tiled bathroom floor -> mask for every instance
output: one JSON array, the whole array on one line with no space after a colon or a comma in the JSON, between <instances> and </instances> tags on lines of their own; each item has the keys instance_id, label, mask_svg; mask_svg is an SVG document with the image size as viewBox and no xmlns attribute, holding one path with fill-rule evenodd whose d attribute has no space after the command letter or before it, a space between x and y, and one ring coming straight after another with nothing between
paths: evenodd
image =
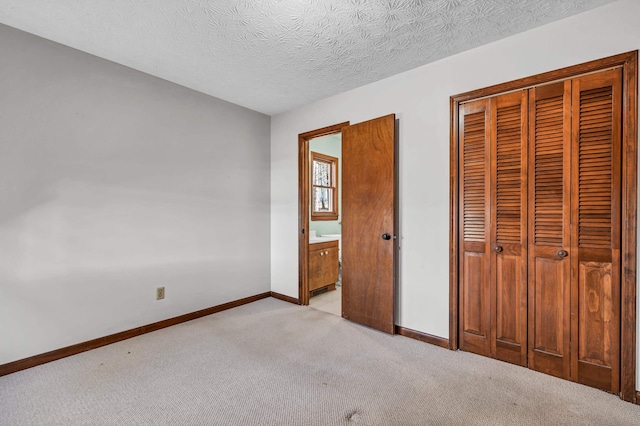
<instances>
[{"instance_id":1,"label":"tiled bathroom floor","mask_svg":"<svg viewBox=\"0 0 640 426\"><path fill-rule=\"evenodd\" d=\"M316 309L336 315L341 316L341 296L342 286L336 286L336 290L326 292L316 296L312 297L309 302L309 306Z\"/></svg>"}]
</instances>

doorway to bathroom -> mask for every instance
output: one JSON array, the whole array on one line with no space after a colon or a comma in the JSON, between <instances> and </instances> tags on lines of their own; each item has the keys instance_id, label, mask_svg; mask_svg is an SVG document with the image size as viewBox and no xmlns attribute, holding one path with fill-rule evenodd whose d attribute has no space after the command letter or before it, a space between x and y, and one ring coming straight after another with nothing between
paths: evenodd
<instances>
[{"instance_id":1,"label":"doorway to bathroom","mask_svg":"<svg viewBox=\"0 0 640 426\"><path fill-rule=\"evenodd\" d=\"M316 309L340 316L342 315L342 295L341 235L342 155L342 134L341 132L313 138L309 142L310 201L309 218L309 289L310 295L309 306Z\"/></svg>"},{"instance_id":2,"label":"doorway to bathroom","mask_svg":"<svg viewBox=\"0 0 640 426\"><path fill-rule=\"evenodd\" d=\"M397 243L396 236L397 187L395 114L352 125L347 122L305 133L299 135L299 302L303 305L310 305L336 313L349 320L389 333L394 333Z\"/></svg>"}]
</instances>

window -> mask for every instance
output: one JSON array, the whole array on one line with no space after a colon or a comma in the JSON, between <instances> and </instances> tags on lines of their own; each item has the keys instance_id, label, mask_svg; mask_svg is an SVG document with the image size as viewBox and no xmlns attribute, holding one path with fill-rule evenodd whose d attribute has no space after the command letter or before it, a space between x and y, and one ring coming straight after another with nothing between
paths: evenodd
<instances>
[{"instance_id":1,"label":"window","mask_svg":"<svg viewBox=\"0 0 640 426\"><path fill-rule=\"evenodd\" d=\"M338 158L314 152L311 152L311 190L311 221L334 220L338 220L338 189L337 185L338 177Z\"/></svg>"}]
</instances>

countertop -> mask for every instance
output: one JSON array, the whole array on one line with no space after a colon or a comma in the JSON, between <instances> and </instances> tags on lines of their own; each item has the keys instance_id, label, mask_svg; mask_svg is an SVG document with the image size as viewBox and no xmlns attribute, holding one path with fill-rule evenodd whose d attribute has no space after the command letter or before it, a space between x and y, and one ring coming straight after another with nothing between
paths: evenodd
<instances>
[{"instance_id":1,"label":"countertop","mask_svg":"<svg viewBox=\"0 0 640 426\"><path fill-rule=\"evenodd\" d=\"M339 239L339 237L321 237L323 236L319 237L311 238L309 241L310 244L320 243L332 241L338 241Z\"/></svg>"}]
</instances>

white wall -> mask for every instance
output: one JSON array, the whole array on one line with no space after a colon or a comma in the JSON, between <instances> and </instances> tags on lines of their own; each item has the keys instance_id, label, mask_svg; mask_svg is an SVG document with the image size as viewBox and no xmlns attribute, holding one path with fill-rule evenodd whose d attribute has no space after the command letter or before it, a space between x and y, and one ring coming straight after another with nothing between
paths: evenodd
<instances>
[{"instance_id":1,"label":"white wall","mask_svg":"<svg viewBox=\"0 0 640 426\"><path fill-rule=\"evenodd\" d=\"M270 261L269 117L31 35L0 25L0 270L0 364L246 297L269 291ZM155 287L166 286L166 300L155 301Z\"/></svg>"},{"instance_id":2,"label":"white wall","mask_svg":"<svg viewBox=\"0 0 640 426\"><path fill-rule=\"evenodd\" d=\"M448 301L449 157L449 100L452 95L640 48L640 3L636 0L624 0L496 42L330 98L272 117L271 128L271 185L272 195L271 222L272 290L297 298L298 273L297 248L297 134L348 120L355 123L394 112L399 120L400 172L400 279L397 325L448 338Z\"/></svg>"}]
</instances>

